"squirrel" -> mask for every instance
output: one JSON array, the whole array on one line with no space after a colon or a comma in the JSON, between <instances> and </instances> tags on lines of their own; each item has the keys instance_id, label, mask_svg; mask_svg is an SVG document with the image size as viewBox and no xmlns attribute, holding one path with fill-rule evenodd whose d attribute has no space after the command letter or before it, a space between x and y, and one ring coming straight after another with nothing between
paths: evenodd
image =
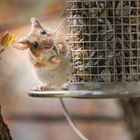
<instances>
[{"instance_id":1,"label":"squirrel","mask_svg":"<svg viewBox=\"0 0 140 140\"><path fill-rule=\"evenodd\" d=\"M70 55L70 51L69 46L67 40L62 34L56 33L42 26L38 19L33 17L32 19L31 17L31 21L32 27L31 25L31 30L28 35L24 37L19 39L16 43L13 44L13 47L17 49L22 50L28 49L29 54L29 58L33 66L38 77L45 85L38 86L34 88L33 89L33 90L42 91L54 89L61 89L65 83L67 83L70 77L70 70L71 66ZM63 110L63 112L66 118L70 125L79 137L83 140L88 140L78 129L72 121L69 115L65 105L62 99L60 97L60 102L62 106Z\"/></svg>"}]
</instances>

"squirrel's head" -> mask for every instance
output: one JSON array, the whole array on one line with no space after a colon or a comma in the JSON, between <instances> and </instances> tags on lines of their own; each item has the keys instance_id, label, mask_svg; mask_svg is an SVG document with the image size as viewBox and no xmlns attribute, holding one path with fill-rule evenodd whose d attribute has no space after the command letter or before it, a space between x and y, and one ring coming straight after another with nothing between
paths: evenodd
<instances>
[{"instance_id":1,"label":"squirrel's head","mask_svg":"<svg viewBox=\"0 0 140 140\"><path fill-rule=\"evenodd\" d=\"M14 47L21 50L30 49L30 50L33 54L38 56L42 52L45 50L52 48L54 46L54 42L53 37L55 34L56 33L53 33L47 29L43 27L37 18L32 17L31 20L31 30L28 35L24 37L19 39L18 43L20 44L19 46L17 45Z\"/></svg>"}]
</instances>

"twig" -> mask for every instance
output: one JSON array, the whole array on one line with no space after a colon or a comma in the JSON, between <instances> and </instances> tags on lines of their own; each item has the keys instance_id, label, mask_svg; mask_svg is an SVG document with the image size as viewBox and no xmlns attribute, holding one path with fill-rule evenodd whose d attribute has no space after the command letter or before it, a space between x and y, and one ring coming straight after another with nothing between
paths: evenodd
<instances>
[{"instance_id":1,"label":"twig","mask_svg":"<svg viewBox=\"0 0 140 140\"><path fill-rule=\"evenodd\" d=\"M62 106L63 112L68 122L72 128L76 133L82 140L88 140L80 131L75 125L71 119L68 112L66 107L64 103L62 98L60 98L60 101Z\"/></svg>"},{"instance_id":2,"label":"twig","mask_svg":"<svg viewBox=\"0 0 140 140\"><path fill-rule=\"evenodd\" d=\"M0 107L0 140L12 140L12 138L10 134L9 130L6 124L5 124L1 114L1 105Z\"/></svg>"}]
</instances>

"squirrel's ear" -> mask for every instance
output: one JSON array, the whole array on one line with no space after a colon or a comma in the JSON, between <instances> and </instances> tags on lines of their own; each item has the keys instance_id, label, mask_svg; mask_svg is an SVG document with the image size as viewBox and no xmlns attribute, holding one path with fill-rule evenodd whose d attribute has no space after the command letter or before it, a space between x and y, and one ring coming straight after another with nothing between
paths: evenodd
<instances>
[{"instance_id":1,"label":"squirrel's ear","mask_svg":"<svg viewBox=\"0 0 140 140\"><path fill-rule=\"evenodd\" d=\"M26 37L22 37L24 38L20 38L18 41L18 43L23 44L24 45L29 43L28 38Z\"/></svg>"},{"instance_id":2,"label":"squirrel's ear","mask_svg":"<svg viewBox=\"0 0 140 140\"><path fill-rule=\"evenodd\" d=\"M38 19L34 17L31 18L32 27L38 28L42 28L42 26Z\"/></svg>"},{"instance_id":3,"label":"squirrel's ear","mask_svg":"<svg viewBox=\"0 0 140 140\"><path fill-rule=\"evenodd\" d=\"M29 48L30 44L29 46L29 40L28 42L27 38L20 38L19 41L13 44L13 47L20 50L24 50L28 48Z\"/></svg>"},{"instance_id":4,"label":"squirrel's ear","mask_svg":"<svg viewBox=\"0 0 140 140\"><path fill-rule=\"evenodd\" d=\"M19 43L15 43L11 46L19 50L24 50L30 47L28 45L24 45Z\"/></svg>"}]
</instances>

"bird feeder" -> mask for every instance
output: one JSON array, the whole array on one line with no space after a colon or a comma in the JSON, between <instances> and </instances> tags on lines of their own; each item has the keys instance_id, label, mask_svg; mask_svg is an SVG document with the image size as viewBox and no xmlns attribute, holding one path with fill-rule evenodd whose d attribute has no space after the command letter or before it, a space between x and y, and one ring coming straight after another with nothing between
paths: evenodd
<instances>
[{"instance_id":1,"label":"bird feeder","mask_svg":"<svg viewBox=\"0 0 140 140\"><path fill-rule=\"evenodd\" d=\"M121 98L140 97L140 0L67 0L67 14L69 33L69 46L71 49L71 71L68 89L49 91L40 92L36 91L32 92L32 91L28 94L33 97L41 97L46 98L50 97L57 98L85 98L92 99L117 98ZM65 108L62 103L64 114L66 114ZM68 115L65 115L68 121L69 121ZM80 138L83 139L88 139L84 138Z\"/></svg>"},{"instance_id":2,"label":"bird feeder","mask_svg":"<svg viewBox=\"0 0 140 140\"><path fill-rule=\"evenodd\" d=\"M67 15L69 34L69 46L71 49L71 72L69 86L69 90L53 91L48 91L44 93L37 95L38 92L35 94L30 93L31 96L60 97L88 98L102 98L135 97L140 96L139 92L140 92L140 0L67 0Z\"/></svg>"},{"instance_id":3,"label":"bird feeder","mask_svg":"<svg viewBox=\"0 0 140 140\"><path fill-rule=\"evenodd\" d=\"M76 85L82 88L85 84L84 88L95 87L95 85L106 85L123 83L136 82L140 81L140 34L140 0L97 0L99 1L91 0L67 0L67 5L68 21L70 42L71 52L71 59L72 67L71 76L72 78L70 84L74 86Z\"/></svg>"}]
</instances>

